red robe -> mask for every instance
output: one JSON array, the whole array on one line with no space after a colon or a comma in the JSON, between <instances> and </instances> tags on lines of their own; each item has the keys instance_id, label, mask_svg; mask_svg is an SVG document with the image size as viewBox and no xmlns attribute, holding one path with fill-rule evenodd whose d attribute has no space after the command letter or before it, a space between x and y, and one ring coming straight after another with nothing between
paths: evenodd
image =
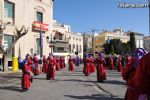
<instances>
[{"instance_id":1,"label":"red robe","mask_svg":"<svg viewBox=\"0 0 150 100\"><path fill-rule=\"evenodd\" d=\"M60 69L60 58L56 58L56 70L59 71Z\"/></svg>"},{"instance_id":2,"label":"red robe","mask_svg":"<svg viewBox=\"0 0 150 100\"><path fill-rule=\"evenodd\" d=\"M90 58L90 72L93 73L95 72L95 67L94 62L94 58Z\"/></svg>"},{"instance_id":3,"label":"red robe","mask_svg":"<svg viewBox=\"0 0 150 100\"><path fill-rule=\"evenodd\" d=\"M135 85L135 80L134 76L135 78L135 73L136 69L132 67L134 61L133 57L131 60L130 58L130 61L126 64L125 69L124 68L122 75L123 73L123 79L126 81L127 89L125 96L125 100L138 100L139 94L134 87Z\"/></svg>"},{"instance_id":4,"label":"red robe","mask_svg":"<svg viewBox=\"0 0 150 100\"><path fill-rule=\"evenodd\" d=\"M84 65L83 68L83 74L85 74L86 63L86 59L84 57L82 61Z\"/></svg>"},{"instance_id":5,"label":"red robe","mask_svg":"<svg viewBox=\"0 0 150 100\"><path fill-rule=\"evenodd\" d=\"M46 79L53 79L54 81L55 75L55 68L56 62L55 58L49 58L48 61L48 70L46 75Z\"/></svg>"},{"instance_id":6,"label":"red robe","mask_svg":"<svg viewBox=\"0 0 150 100\"><path fill-rule=\"evenodd\" d=\"M140 94L142 94L149 95L150 98L150 54L149 52L147 55L143 56L140 60L139 64L136 70L135 77L135 87Z\"/></svg>"},{"instance_id":7,"label":"red robe","mask_svg":"<svg viewBox=\"0 0 150 100\"><path fill-rule=\"evenodd\" d=\"M60 57L60 66L61 70L63 68L65 68L65 59L62 57Z\"/></svg>"},{"instance_id":8,"label":"red robe","mask_svg":"<svg viewBox=\"0 0 150 100\"><path fill-rule=\"evenodd\" d=\"M31 69L29 65L25 65L22 70L23 73L22 78L22 88L26 90L28 90L30 86L30 69Z\"/></svg>"},{"instance_id":9,"label":"red robe","mask_svg":"<svg viewBox=\"0 0 150 100\"><path fill-rule=\"evenodd\" d=\"M105 66L106 64L105 59L104 59L100 57L98 57L96 61L97 65L97 81L102 82L104 80L106 80L106 71Z\"/></svg>"},{"instance_id":10,"label":"red robe","mask_svg":"<svg viewBox=\"0 0 150 100\"><path fill-rule=\"evenodd\" d=\"M114 68L113 58L111 56L109 59L109 70L113 70Z\"/></svg>"},{"instance_id":11,"label":"red robe","mask_svg":"<svg viewBox=\"0 0 150 100\"><path fill-rule=\"evenodd\" d=\"M69 67L68 70L70 71L74 71L74 59L73 58L69 58L69 62L67 63L69 63Z\"/></svg>"},{"instance_id":12,"label":"red robe","mask_svg":"<svg viewBox=\"0 0 150 100\"><path fill-rule=\"evenodd\" d=\"M48 66L46 57L42 59L44 60L43 61L42 72L46 73L48 69Z\"/></svg>"},{"instance_id":13,"label":"red robe","mask_svg":"<svg viewBox=\"0 0 150 100\"><path fill-rule=\"evenodd\" d=\"M117 64L117 70L118 72L122 72L122 60L119 56Z\"/></svg>"},{"instance_id":14,"label":"red robe","mask_svg":"<svg viewBox=\"0 0 150 100\"><path fill-rule=\"evenodd\" d=\"M37 57L33 57L33 61L35 68L33 70L34 75L38 75L39 74L38 63L38 58Z\"/></svg>"},{"instance_id":15,"label":"red robe","mask_svg":"<svg viewBox=\"0 0 150 100\"><path fill-rule=\"evenodd\" d=\"M88 57L86 60L84 72L85 76L89 76L90 72L90 59Z\"/></svg>"}]
</instances>

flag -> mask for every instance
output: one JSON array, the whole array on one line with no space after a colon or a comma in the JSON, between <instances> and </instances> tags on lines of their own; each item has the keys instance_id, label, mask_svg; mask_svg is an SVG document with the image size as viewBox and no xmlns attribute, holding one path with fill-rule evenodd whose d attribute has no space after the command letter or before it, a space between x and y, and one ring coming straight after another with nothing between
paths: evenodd
<instances>
[{"instance_id":1,"label":"flag","mask_svg":"<svg viewBox=\"0 0 150 100\"><path fill-rule=\"evenodd\" d=\"M42 49L42 33L41 24L40 27L40 46Z\"/></svg>"},{"instance_id":2,"label":"flag","mask_svg":"<svg viewBox=\"0 0 150 100\"><path fill-rule=\"evenodd\" d=\"M20 42L19 45L18 57L21 57L21 53Z\"/></svg>"}]
</instances>

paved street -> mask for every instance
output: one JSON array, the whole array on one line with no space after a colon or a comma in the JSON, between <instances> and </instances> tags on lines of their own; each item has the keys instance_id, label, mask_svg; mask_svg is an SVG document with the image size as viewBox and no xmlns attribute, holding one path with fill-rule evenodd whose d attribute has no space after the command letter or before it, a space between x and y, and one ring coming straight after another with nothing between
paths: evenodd
<instances>
[{"instance_id":1,"label":"paved street","mask_svg":"<svg viewBox=\"0 0 150 100\"><path fill-rule=\"evenodd\" d=\"M94 73L90 76L89 77L85 77L82 73L82 67L78 68L76 66L75 71L76 72L69 72L68 73L67 68L62 70L58 72L56 72L56 77L54 81L52 80L46 80L45 78L45 74L41 74L38 76L36 76L30 90L26 92L23 92L20 86L21 80L20 81L21 75L22 74L0 74L0 100L80 100L78 99L87 100L123 100L124 95L126 88L122 79L119 72L113 71L107 71L107 81L103 82L105 83L100 83L96 82L96 76L95 78L96 73Z\"/></svg>"}]
</instances>

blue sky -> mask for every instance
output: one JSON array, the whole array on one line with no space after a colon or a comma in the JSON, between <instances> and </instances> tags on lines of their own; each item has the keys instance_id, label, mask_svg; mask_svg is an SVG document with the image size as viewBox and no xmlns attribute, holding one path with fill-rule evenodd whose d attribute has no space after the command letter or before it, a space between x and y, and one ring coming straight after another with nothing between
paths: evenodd
<instances>
[{"instance_id":1,"label":"blue sky","mask_svg":"<svg viewBox=\"0 0 150 100\"><path fill-rule=\"evenodd\" d=\"M54 3L54 19L61 23L70 25L73 32L87 32L91 30L92 28L97 29L100 31L102 31L102 29L112 30L116 28L122 27L125 31L128 31L130 29L131 29L136 32L142 33L147 36L149 35L149 27L148 8L118 8L117 5L118 2L123 3L133 4L135 3L142 4L147 3L148 0L55 0Z\"/></svg>"}]
</instances>

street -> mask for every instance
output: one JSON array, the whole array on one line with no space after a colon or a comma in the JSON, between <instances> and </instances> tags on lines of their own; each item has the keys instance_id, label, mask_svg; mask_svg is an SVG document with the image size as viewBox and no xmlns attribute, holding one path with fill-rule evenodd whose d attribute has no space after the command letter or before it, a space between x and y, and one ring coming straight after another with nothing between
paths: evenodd
<instances>
[{"instance_id":1,"label":"street","mask_svg":"<svg viewBox=\"0 0 150 100\"><path fill-rule=\"evenodd\" d=\"M66 68L56 72L56 75L55 80L46 80L45 77L47 77L43 73L38 76L35 76L35 78L32 84L31 83L31 88L27 92L23 92L21 88L21 73L13 74L0 74L0 100L81 100L79 99L88 100L123 100L126 89L125 83L122 79L121 74L115 71L108 71L107 69L107 80L102 83L98 83L96 80L96 73L91 74L89 77L85 77L82 73L82 66L79 67L75 67L75 71L73 72L68 72L68 69Z\"/></svg>"}]
</instances>

